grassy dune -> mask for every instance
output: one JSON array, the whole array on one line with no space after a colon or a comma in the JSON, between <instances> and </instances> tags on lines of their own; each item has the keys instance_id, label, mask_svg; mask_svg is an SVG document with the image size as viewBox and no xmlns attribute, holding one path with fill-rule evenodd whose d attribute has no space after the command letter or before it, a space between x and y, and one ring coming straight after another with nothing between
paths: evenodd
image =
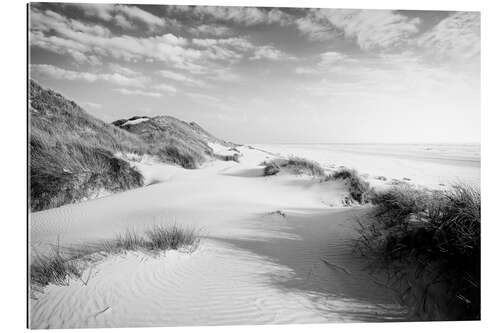
<instances>
[{"instance_id":1,"label":"grassy dune","mask_svg":"<svg viewBox=\"0 0 500 333\"><path fill-rule=\"evenodd\" d=\"M115 192L137 187L143 184L142 176L125 161L114 156L116 152L131 152L139 154L147 153L147 145L138 138L133 135L101 121L89 115L75 103L66 99L61 95L50 90L47 90L30 80L30 200L30 204L32 211L42 210L59 206L68 203L76 202L92 195L99 191Z\"/></svg>"},{"instance_id":2,"label":"grassy dune","mask_svg":"<svg viewBox=\"0 0 500 333\"><path fill-rule=\"evenodd\" d=\"M390 268L393 273L390 279L392 285L397 286L402 295L402 301L413 307L416 316L427 320L457 320L466 319L471 320L480 318L480 227L481 201L479 189L466 185L457 185L446 191L435 191L421 190L408 186L399 186L373 195L372 201L375 206L372 222L362 224L358 248L362 254L372 257L377 265Z\"/></svg>"},{"instance_id":3,"label":"grassy dune","mask_svg":"<svg viewBox=\"0 0 500 333\"><path fill-rule=\"evenodd\" d=\"M276 158L272 160L263 162L265 166L264 171L265 176L277 174L283 167L297 174L304 174L314 176L324 176L324 171L320 164L315 161L312 161L307 159L293 156L286 158Z\"/></svg>"},{"instance_id":4,"label":"grassy dune","mask_svg":"<svg viewBox=\"0 0 500 333\"><path fill-rule=\"evenodd\" d=\"M206 140L216 140L226 143L215 138L195 123L187 123L172 117L153 117L150 121L131 126L120 127L126 120L115 122L117 125L108 124L91 116L74 102L51 90L45 89L33 81L30 81L29 97L30 123L30 206L32 211L48 209L94 197L102 193L112 193L143 186L143 176L125 160L118 157L125 153L133 153L140 156L146 154L156 156L163 162L176 164L186 168L197 168L208 159L214 157L212 149L207 145Z\"/></svg>"}]
</instances>

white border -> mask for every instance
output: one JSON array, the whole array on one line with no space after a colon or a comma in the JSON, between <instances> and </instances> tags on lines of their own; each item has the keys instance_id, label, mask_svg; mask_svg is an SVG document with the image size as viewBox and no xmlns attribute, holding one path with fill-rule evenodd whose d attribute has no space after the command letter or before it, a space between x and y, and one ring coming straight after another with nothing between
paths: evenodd
<instances>
[{"instance_id":1,"label":"white border","mask_svg":"<svg viewBox=\"0 0 500 333\"><path fill-rule=\"evenodd\" d=\"M248 0L244 1L228 0L185 1L181 0L163 1L119 1L119 3L233 5L299 7L365 8L379 9L468 10L481 11L482 17L482 107L481 118L482 170L483 224L482 237L483 297L481 322L412 323L300 325L270 326L204 327L167 328L171 332L232 332L236 330L246 332L254 331L269 332L300 332L306 330L322 332L337 330L348 332L362 332L381 329L387 332L421 332L427 330L452 330L456 332L474 332L497 328L500 317L497 313L499 292L498 243L500 219L495 214L496 201L500 200L498 179L500 134L499 122L500 74L498 63L500 58L498 34L500 30L500 7L496 1L445 0L408 0L404 1L388 0L339 0L331 1L309 0ZM0 104L1 181L0 196L1 214L0 251L1 259L0 263L1 310L0 330L7 332L24 331L26 322L26 94L26 4L21 1L6 1L2 3L1 33L1 60L2 70ZM137 332L159 332L166 328L121 329ZM71 2L112 2L83 0Z\"/></svg>"}]
</instances>

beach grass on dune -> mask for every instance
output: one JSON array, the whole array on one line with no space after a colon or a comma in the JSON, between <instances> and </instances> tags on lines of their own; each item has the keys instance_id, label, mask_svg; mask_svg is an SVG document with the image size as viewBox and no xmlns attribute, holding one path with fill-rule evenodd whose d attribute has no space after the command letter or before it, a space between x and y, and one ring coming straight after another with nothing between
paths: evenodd
<instances>
[{"instance_id":1,"label":"beach grass on dune","mask_svg":"<svg viewBox=\"0 0 500 333\"><path fill-rule=\"evenodd\" d=\"M76 248L66 248L63 252L59 246L53 248L48 254L42 255L35 255L32 259L30 266L30 279L32 286L39 286L43 287L49 284L63 285L67 283L69 278L76 278L80 277L85 266L79 264L78 260L96 253L105 254L103 255L121 253L131 251L141 251L155 253L166 250L177 250L185 248L190 251L194 250L198 244L200 239L198 233L192 228L173 225L168 226L154 226L146 230L144 234L140 234L135 231L129 230L117 235L114 239Z\"/></svg>"},{"instance_id":2,"label":"beach grass on dune","mask_svg":"<svg viewBox=\"0 0 500 333\"><path fill-rule=\"evenodd\" d=\"M291 156L287 158L276 158L269 161L264 161L263 163L265 166L264 171L264 175L273 175L278 173L281 168L286 168L297 174L304 174L314 176L324 176L324 171L318 162L295 156Z\"/></svg>"},{"instance_id":3,"label":"beach grass on dune","mask_svg":"<svg viewBox=\"0 0 500 333\"><path fill-rule=\"evenodd\" d=\"M30 267L30 280L32 284L44 286L51 283L58 284L62 284L66 283L69 277L78 277L81 275L81 271L74 261L62 255L58 247L54 248L51 253L44 255L37 255L32 260Z\"/></svg>"},{"instance_id":4,"label":"beach grass on dune","mask_svg":"<svg viewBox=\"0 0 500 333\"><path fill-rule=\"evenodd\" d=\"M481 206L480 189L459 183L447 191L434 191L419 189L406 185L398 186L373 195L372 201L375 206L373 218L369 224L363 224L360 230L361 236L358 242L358 248L362 254L371 256L381 264L392 268L394 272L392 279L396 284L407 283L414 287L406 289L404 297L414 300L410 302L419 316L429 319L480 319L480 224Z\"/></svg>"},{"instance_id":5,"label":"beach grass on dune","mask_svg":"<svg viewBox=\"0 0 500 333\"><path fill-rule=\"evenodd\" d=\"M349 169L343 168L332 173L328 175L324 178L324 181L337 180L342 180L346 181L347 188L350 195L352 199L360 204L364 204L369 202L374 192L372 188L368 182L361 178L361 177L355 169Z\"/></svg>"}]
</instances>

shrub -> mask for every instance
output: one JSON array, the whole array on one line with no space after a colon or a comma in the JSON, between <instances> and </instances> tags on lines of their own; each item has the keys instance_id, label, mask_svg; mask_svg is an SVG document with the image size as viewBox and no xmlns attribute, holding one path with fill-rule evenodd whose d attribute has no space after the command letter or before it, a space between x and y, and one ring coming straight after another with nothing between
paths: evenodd
<instances>
[{"instance_id":1,"label":"shrub","mask_svg":"<svg viewBox=\"0 0 500 333\"><path fill-rule=\"evenodd\" d=\"M364 204L370 201L373 190L368 182L361 178L356 170L343 168L339 170L332 173L325 177L324 181L337 180L345 180L347 185L349 194L352 199L360 204Z\"/></svg>"},{"instance_id":2,"label":"shrub","mask_svg":"<svg viewBox=\"0 0 500 333\"><path fill-rule=\"evenodd\" d=\"M416 189L408 185L395 187L384 192L375 194L372 201L376 206L374 212L374 220L360 229L361 235L357 245L363 254L369 254L386 265L399 267L393 279L398 283L405 282L409 279L408 271L418 272L408 283L415 285L423 285L419 290L410 288L408 292L423 299L417 312L431 319L480 319L480 212L481 208L480 191L473 187L460 184L447 191L433 191ZM435 287L439 283L442 287L444 294L434 298L433 302L429 301L429 294L438 292ZM444 314L444 318L431 311L430 307L439 305Z\"/></svg>"},{"instance_id":3,"label":"shrub","mask_svg":"<svg viewBox=\"0 0 500 333\"><path fill-rule=\"evenodd\" d=\"M280 170L279 166L273 163L271 163L266 165L263 171L264 175L265 176L269 176L277 174Z\"/></svg>"},{"instance_id":4,"label":"shrub","mask_svg":"<svg viewBox=\"0 0 500 333\"><path fill-rule=\"evenodd\" d=\"M307 174L313 176L324 176L324 171L320 164L315 161L313 161L303 158L293 156L288 158L285 167L289 167L297 173L302 174Z\"/></svg>"},{"instance_id":5,"label":"shrub","mask_svg":"<svg viewBox=\"0 0 500 333\"><path fill-rule=\"evenodd\" d=\"M264 175L270 175L275 174L279 172L280 168L286 168L297 174L305 174L313 176L324 176L324 171L320 164L314 161L306 159L292 156L286 159L282 158L276 158L272 160L262 162L266 167L264 171ZM266 174L266 169L269 174Z\"/></svg>"}]
</instances>

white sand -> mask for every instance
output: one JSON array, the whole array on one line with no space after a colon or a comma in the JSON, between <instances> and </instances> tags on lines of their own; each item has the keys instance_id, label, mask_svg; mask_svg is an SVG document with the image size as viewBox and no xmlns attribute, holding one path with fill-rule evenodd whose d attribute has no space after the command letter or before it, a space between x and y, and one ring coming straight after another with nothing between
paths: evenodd
<instances>
[{"instance_id":1,"label":"white sand","mask_svg":"<svg viewBox=\"0 0 500 333\"><path fill-rule=\"evenodd\" d=\"M171 166L136 162L152 185L94 200L31 214L31 246L38 252L44 252L51 244L72 245L110 238L128 228L140 230L155 224L174 224L192 226L200 231L203 237L198 249L191 254L174 251L155 257L140 253L113 256L95 263L84 272L82 280L71 280L69 286L50 286L35 300L31 300L31 327L36 328L57 328L192 325L298 323L379 320L401 318L402 312L387 289L374 282L372 277L364 270L365 262L353 255L350 241L356 237L356 217L365 214L366 208L343 208L341 203L346 194L342 183L322 183L308 176L286 175L262 177L261 161L271 156L259 150L238 147L242 154L241 163L216 161L198 170L188 170ZM282 210L287 216L269 213Z\"/></svg>"}]
</instances>

